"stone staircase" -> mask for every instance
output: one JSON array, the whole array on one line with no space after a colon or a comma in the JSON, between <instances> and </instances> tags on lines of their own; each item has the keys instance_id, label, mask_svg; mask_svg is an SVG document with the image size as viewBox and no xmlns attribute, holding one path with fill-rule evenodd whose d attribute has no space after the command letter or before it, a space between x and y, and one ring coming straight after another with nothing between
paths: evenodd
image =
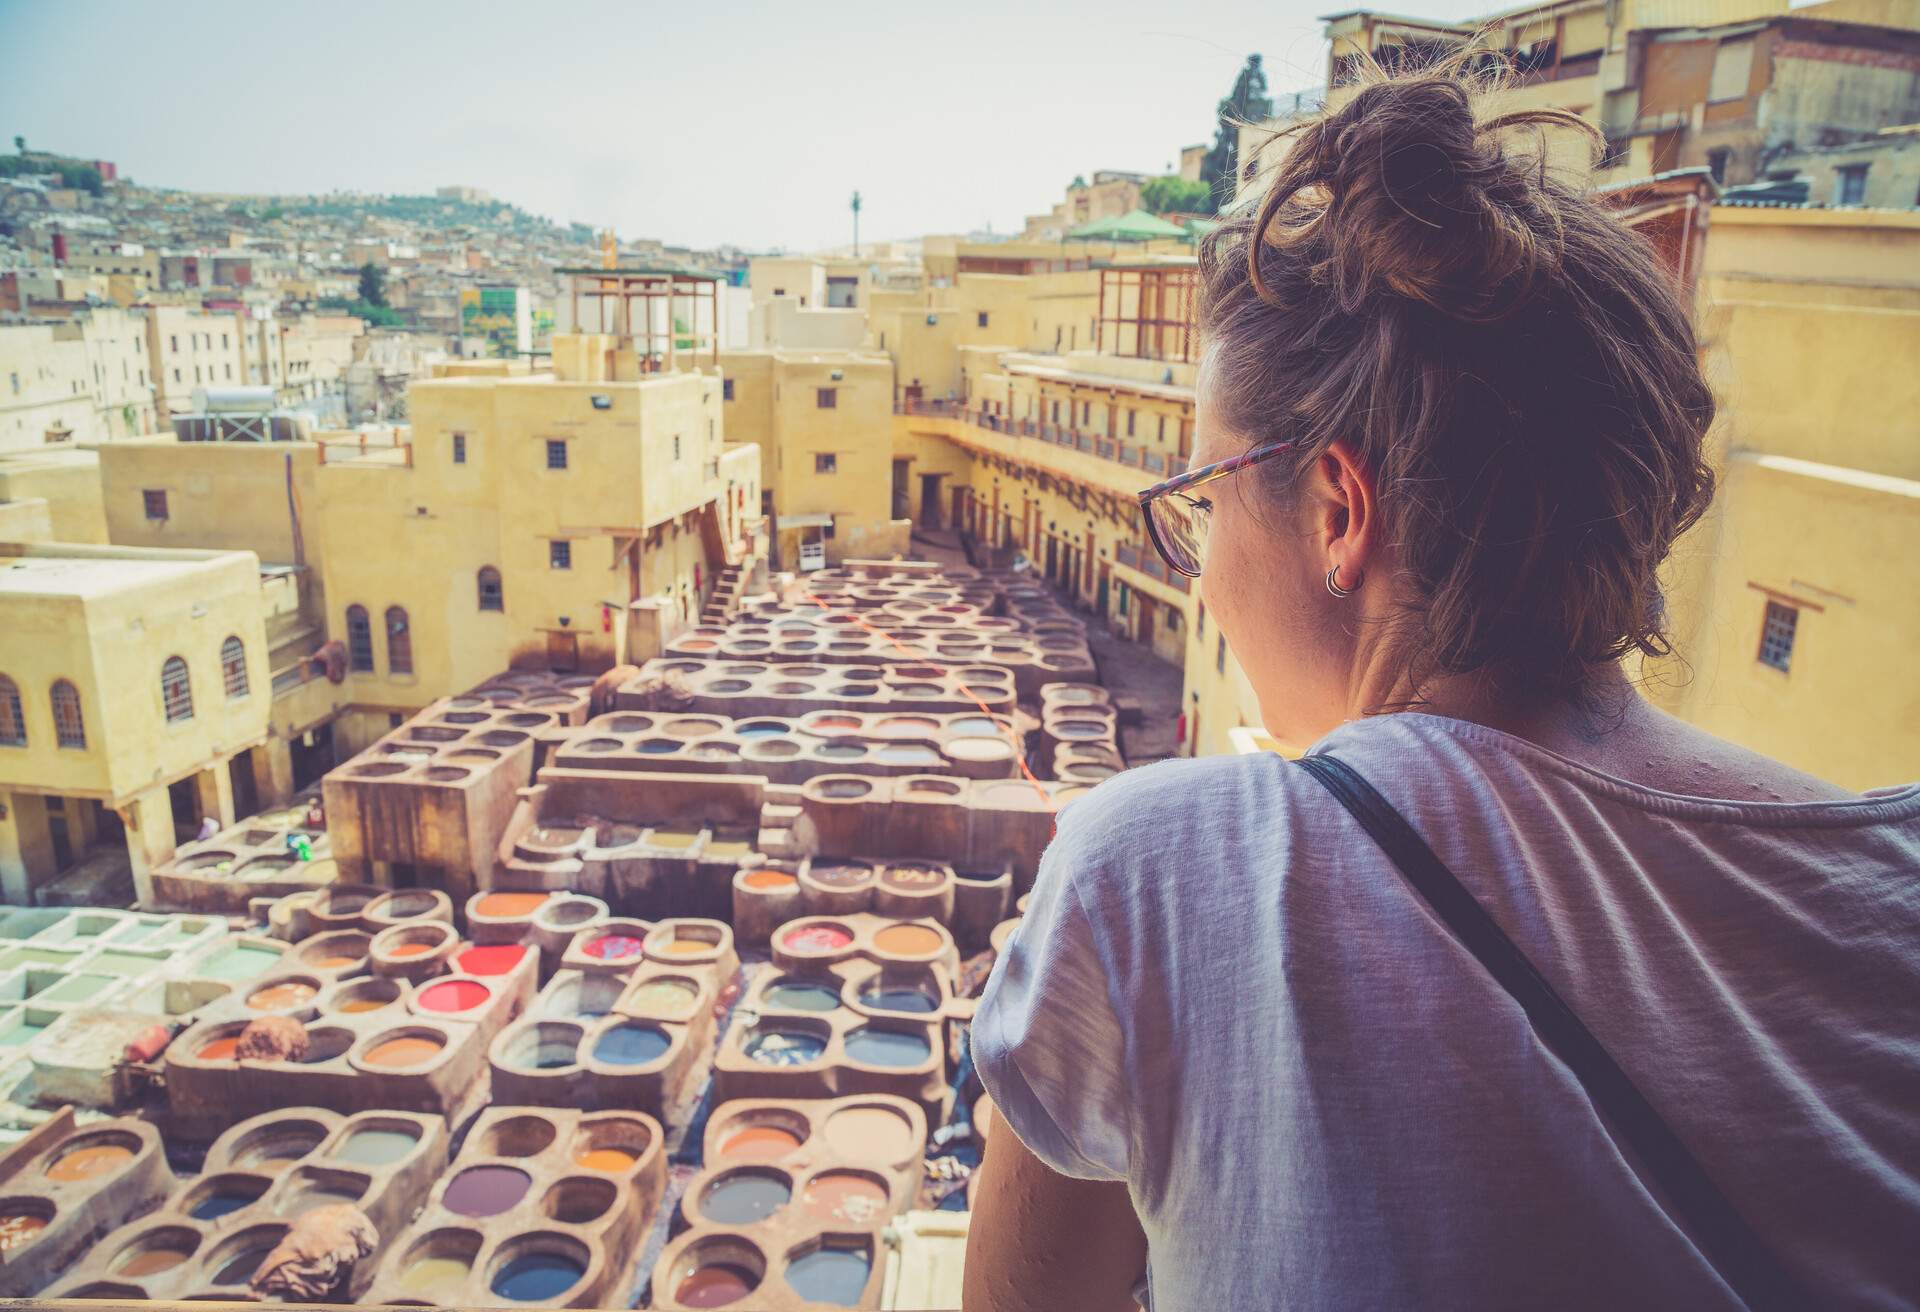
<instances>
[{"instance_id":1,"label":"stone staircase","mask_svg":"<svg viewBox=\"0 0 1920 1312\"><path fill-rule=\"evenodd\" d=\"M702 612L701 621L708 624L726 624L739 607L747 583L747 572L742 565L729 565L721 571Z\"/></svg>"}]
</instances>

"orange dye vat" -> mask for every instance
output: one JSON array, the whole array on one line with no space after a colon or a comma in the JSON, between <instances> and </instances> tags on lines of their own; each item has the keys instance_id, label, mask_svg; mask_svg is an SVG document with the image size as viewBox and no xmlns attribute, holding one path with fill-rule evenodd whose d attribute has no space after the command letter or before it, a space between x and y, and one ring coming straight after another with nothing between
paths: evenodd
<instances>
[{"instance_id":1,"label":"orange dye vat","mask_svg":"<svg viewBox=\"0 0 1920 1312\"><path fill-rule=\"evenodd\" d=\"M338 1004L335 1009L343 1013L362 1013L378 1010L391 1004L393 1000L384 1000L377 998L362 997L350 999Z\"/></svg>"},{"instance_id":2,"label":"orange dye vat","mask_svg":"<svg viewBox=\"0 0 1920 1312\"><path fill-rule=\"evenodd\" d=\"M132 1277L140 1277L159 1273L177 1267L186 1260L188 1253L179 1249L156 1247L137 1253L114 1269L114 1274Z\"/></svg>"},{"instance_id":3,"label":"orange dye vat","mask_svg":"<svg viewBox=\"0 0 1920 1312\"><path fill-rule=\"evenodd\" d=\"M484 895L474 908L475 913L484 916L499 918L516 918L530 915L548 900L550 895L545 893L520 893L498 892Z\"/></svg>"},{"instance_id":4,"label":"orange dye vat","mask_svg":"<svg viewBox=\"0 0 1920 1312\"><path fill-rule=\"evenodd\" d=\"M131 1149L119 1144L106 1144L78 1148L61 1156L48 1167L44 1175L50 1180L65 1183L94 1179L117 1169L132 1159L134 1155Z\"/></svg>"},{"instance_id":5,"label":"orange dye vat","mask_svg":"<svg viewBox=\"0 0 1920 1312\"><path fill-rule=\"evenodd\" d=\"M10 1252L24 1246L45 1229L48 1223L47 1218L27 1213L16 1213L0 1217L0 1252Z\"/></svg>"},{"instance_id":6,"label":"orange dye vat","mask_svg":"<svg viewBox=\"0 0 1920 1312\"><path fill-rule=\"evenodd\" d=\"M370 1064L384 1066L411 1066L420 1065L430 1061L442 1051L442 1044L436 1040L411 1036L405 1036L383 1042L370 1049L365 1058Z\"/></svg>"},{"instance_id":7,"label":"orange dye vat","mask_svg":"<svg viewBox=\"0 0 1920 1312\"><path fill-rule=\"evenodd\" d=\"M700 955L716 949L717 944L694 939L672 939L658 950L664 955L683 956Z\"/></svg>"},{"instance_id":8,"label":"orange dye vat","mask_svg":"<svg viewBox=\"0 0 1920 1312\"><path fill-rule=\"evenodd\" d=\"M745 886L758 889L771 889L797 886L797 876L788 872L770 869L751 871L744 876L742 881Z\"/></svg>"},{"instance_id":9,"label":"orange dye vat","mask_svg":"<svg viewBox=\"0 0 1920 1312\"><path fill-rule=\"evenodd\" d=\"M247 1004L251 1009L266 1010L275 1010L304 1005L315 997L318 991L313 985L300 981L286 981L257 990L247 1000Z\"/></svg>"},{"instance_id":10,"label":"orange dye vat","mask_svg":"<svg viewBox=\"0 0 1920 1312\"><path fill-rule=\"evenodd\" d=\"M909 924L887 926L875 935L874 944L877 949L890 954L908 956L922 956L937 952L943 947L941 936L930 927Z\"/></svg>"},{"instance_id":11,"label":"orange dye vat","mask_svg":"<svg viewBox=\"0 0 1920 1312\"><path fill-rule=\"evenodd\" d=\"M358 964L361 958L343 955L335 955L318 959L312 963L314 969L331 971L348 968Z\"/></svg>"},{"instance_id":12,"label":"orange dye vat","mask_svg":"<svg viewBox=\"0 0 1920 1312\"><path fill-rule=\"evenodd\" d=\"M783 1157L799 1148L803 1142L799 1136L788 1130L777 1126L760 1125L746 1127L729 1137L720 1147L721 1157L766 1161Z\"/></svg>"},{"instance_id":13,"label":"orange dye vat","mask_svg":"<svg viewBox=\"0 0 1920 1312\"><path fill-rule=\"evenodd\" d=\"M238 1035L213 1040L203 1045L196 1054L201 1060L218 1061L234 1060L237 1054Z\"/></svg>"},{"instance_id":14,"label":"orange dye vat","mask_svg":"<svg viewBox=\"0 0 1920 1312\"><path fill-rule=\"evenodd\" d=\"M575 1164L586 1169L609 1173L620 1173L631 1169L639 1158L634 1153L618 1148L600 1148L580 1151L574 1155Z\"/></svg>"},{"instance_id":15,"label":"orange dye vat","mask_svg":"<svg viewBox=\"0 0 1920 1312\"><path fill-rule=\"evenodd\" d=\"M416 943L403 943L392 948L387 951L388 956L398 958L409 958L425 954L440 946L435 943Z\"/></svg>"}]
</instances>

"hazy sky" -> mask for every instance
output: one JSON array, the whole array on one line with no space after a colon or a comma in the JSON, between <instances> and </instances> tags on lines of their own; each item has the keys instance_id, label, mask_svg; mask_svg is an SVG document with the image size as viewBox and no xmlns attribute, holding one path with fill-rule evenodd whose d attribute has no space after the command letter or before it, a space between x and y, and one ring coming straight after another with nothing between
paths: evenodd
<instances>
[{"instance_id":1,"label":"hazy sky","mask_svg":"<svg viewBox=\"0 0 1920 1312\"><path fill-rule=\"evenodd\" d=\"M1213 132L1212 112L1249 51L1262 54L1275 93L1319 84L1325 52L1316 15L1340 8L1339 0L1232 0L1220 4L967 0L946 4L842 2L620 4L295 3L0 0L0 150L21 133L32 146L112 160L139 183L209 191L305 193L336 189L420 193L454 182L481 187L537 213L684 244L808 249L849 239L848 195L863 192L862 237L1019 228L1025 215L1050 208L1074 175L1099 169L1160 170ZM1459 0L1440 0L1435 17L1470 12Z\"/></svg>"}]
</instances>

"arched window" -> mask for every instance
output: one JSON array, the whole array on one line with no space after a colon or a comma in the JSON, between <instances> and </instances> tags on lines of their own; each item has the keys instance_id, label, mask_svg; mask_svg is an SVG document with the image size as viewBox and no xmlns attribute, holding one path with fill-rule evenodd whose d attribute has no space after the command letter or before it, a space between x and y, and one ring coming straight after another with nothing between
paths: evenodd
<instances>
[{"instance_id":1,"label":"arched window","mask_svg":"<svg viewBox=\"0 0 1920 1312\"><path fill-rule=\"evenodd\" d=\"M229 636L222 644L220 652L221 667L226 694L230 700L247 696L250 690L244 645L237 636Z\"/></svg>"},{"instance_id":2,"label":"arched window","mask_svg":"<svg viewBox=\"0 0 1920 1312\"><path fill-rule=\"evenodd\" d=\"M0 675L0 746L27 746L26 730L22 704L17 685L8 676Z\"/></svg>"},{"instance_id":3,"label":"arched window","mask_svg":"<svg viewBox=\"0 0 1920 1312\"><path fill-rule=\"evenodd\" d=\"M356 672L373 672L375 668L373 643L368 612L362 605L352 605L346 612L347 637L350 669Z\"/></svg>"},{"instance_id":4,"label":"arched window","mask_svg":"<svg viewBox=\"0 0 1920 1312\"><path fill-rule=\"evenodd\" d=\"M478 608L483 611L503 611L504 607L501 574L497 568L490 566L480 568L477 575L478 595Z\"/></svg>"},{"instance_id":5,"label":"arched window","mask_svg":"<svg viewBox=\"0 0 1920 1312\"><path fill-rule=\"evenodd\" d=\"M413 668L409 620L405 609L394 605L386 610L384 618L387 636L389 674L412 674Z\"/></svg>"},{"instance_id":6,"label":"arched window","mask_svg":"<svg viewBox=\"0 0 1920 1312\"><path fill-rule=\"evenodd\" d=\"M180 722L193 718L193 708L188 667L183 658L174 655L164 662L161 674L161 684L165 717L168 722Z\"/></svg>"},{"instance_id":7,"label":"arched window","mask_svg":"<svg viewBox=\"0 0 1920 1312\"><path fill-rule=\"evenodd\" d=\"M58 747L85 749L86 741L80 697L74 685L68 680L58 680L51 686L50 699Z\"/></svg>"}]
</instances>

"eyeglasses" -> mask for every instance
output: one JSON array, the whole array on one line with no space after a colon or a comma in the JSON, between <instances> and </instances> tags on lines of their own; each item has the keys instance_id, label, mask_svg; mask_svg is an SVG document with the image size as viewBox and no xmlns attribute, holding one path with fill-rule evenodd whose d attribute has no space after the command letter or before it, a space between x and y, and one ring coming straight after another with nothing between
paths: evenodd
<instances>
[{"instance_id":1,"label":"eyeglasses","mask_svg":"<svg viewBox=\"0 0 1920 1312\"><path fill-rule=\"evenodd\" d=\"M1295 441L1283 441L1256 447L1231 458L1190 471L1140 491L1138 498L1151 541L1169 568L1189 578L1198 578L1203 568L1210 513L1214 505L1209 499L1191 495L1191 490L1274 457L1297 446Z\"/></svg>"}]
</instances>

